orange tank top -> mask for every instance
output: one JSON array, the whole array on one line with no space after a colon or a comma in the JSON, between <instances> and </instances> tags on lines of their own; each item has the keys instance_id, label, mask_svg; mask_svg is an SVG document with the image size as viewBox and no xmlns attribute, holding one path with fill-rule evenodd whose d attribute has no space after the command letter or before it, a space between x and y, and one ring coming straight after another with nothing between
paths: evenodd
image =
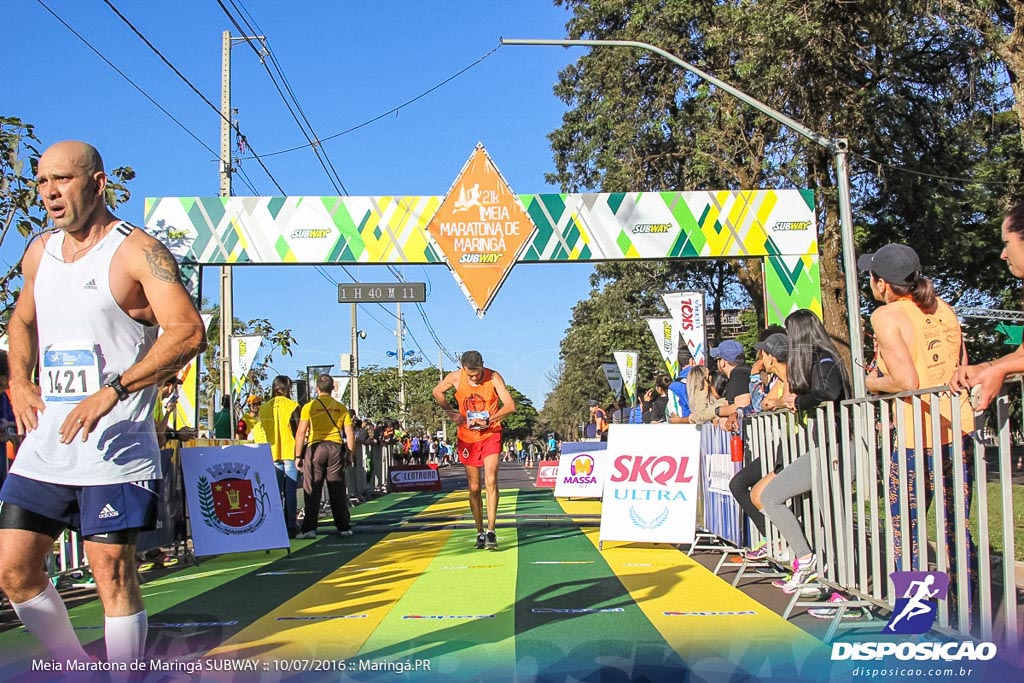
<instances>
[{"instance_id":1,"label":"orange tank top","mask_svg":"<svg viewBox=\"0 0 1024 683\"><path fill-rule=\"evenodd\" d=\"M485 412L489 415L495 414L501 405L493 384L493 370L485 368L482 382L477 386L472 387L464 369L460 369L459 383L455 395L461 414L467 417L471 417L473 413L481 413ZM471 443L482 441L493 434L502 432L500 423L491 423L486 428L477 430L468 428L462 423L458 429L458 439L464 442Z\"/></svg>"},{"instance_id":2,"label":"orange tank top","mask_svg":"<svg viewBox=\"0 0 1024 683\"><path fill-rule=\"evenodd\" d=\"M961 326L953 309L941 299L934 314L923 313L911 299L900 299L887 305L896 306L905 313L913 327L913 340L908 346L919 380L919 388L924 389L941 386L947 383L960 363L962 343ZM947 397L941 398L939 407L941 436L940 443L949 444L953 438L950 432L952 405L958 405L961 413L961 426L964 433L972 432L974 424L973 411L965 396L952 396L952 401ZM907 448L914 448L916 441L913 437L913 430L923 429L925 447L933 447L930 400L922 397L919 427L913 426L914 414L911 400L906 398L905 421L907 432ZM879 368L883 374L890 374L883 360L879 357Z\"/></svg>"}]
</instances>

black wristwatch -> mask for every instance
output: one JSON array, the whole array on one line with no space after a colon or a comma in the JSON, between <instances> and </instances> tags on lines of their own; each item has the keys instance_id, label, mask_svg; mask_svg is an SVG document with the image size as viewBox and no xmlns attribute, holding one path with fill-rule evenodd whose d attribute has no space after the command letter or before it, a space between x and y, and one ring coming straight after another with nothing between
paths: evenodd
<instances>
[{"instance_id":1,"label":"black wristwatch","mask_svg":"<svg viewBox=\"0 0 1024 683\"><path fill-rule=\"evenodd\" d=\"M122 385L121 380L122 375L118 374L103 385L112 388L117 395L119 401L124 401L128 399L130 395L129 391Z\"/></svg>"}]
</instances>

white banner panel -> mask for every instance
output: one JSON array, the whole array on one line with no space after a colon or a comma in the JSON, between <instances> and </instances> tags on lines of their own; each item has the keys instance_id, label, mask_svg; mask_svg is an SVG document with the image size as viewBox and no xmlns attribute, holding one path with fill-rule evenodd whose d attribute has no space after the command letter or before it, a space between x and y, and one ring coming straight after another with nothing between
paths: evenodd
<instances>
[{"instance_id":1,"label":"white banner panel","mask_svg":"<svg viewBox=\"0 0 1024 683\"><path fill-rule=\"evenodd\" d=\"M331 393L332 398L339 402L344 404L348 407L352 404L343 400L343 396L348 387L351 378L347 376L332 376L334 383L334 388Z\"/></svg>"},{"instance_id":2,"label":"white banner panel","mask_svg":"<svg viewBox=\"0 0 1024 683\"><path fill-rule=\"evenodd\" d=\"M622 376L616 363L603 363L602 368L611 389L615 394L617 398L621 397L623 382Z\"/></svg>"},{"instance_id":3,"label":"white banner panel","mask_svg":"<svg viewBox=\"0 0 1024 683\"><path fill-rule=\"evenodd\" d=\"M654 338L656 345L670 375L675 379L679 369L679 362L678 357L680 336L677 332L673 318L647 318L647 322Z\"/></svg>"},{"instance_id":4,"label":"white banner panel","mask_svg":"<svg viewBox=\"0 0 1024 683\"><path fill-rule=\"evenodd\" d=\"M706 347L705 342L706 328L703 292L672 292L663 294L663 298L669 310L671 316L689 351L690 355L698 365L706 365Z\"/></svg>"},{"instance_id":5,"label":"white banner panel","mask_svg":"<svg viewBox=\"0 0 1024 683\"><path fill-rule=\"evenodd\" d=\"M700 437L696 426L686 424L610 425L606 459L609 470L604 486L599 540L665 543L692 543L695 536L700 454Z\"/></svg>"},{"instance_id":6,"label":"white banner panel","mask_svg":"<svg viewBox=\"0 0 1024 683\"><path fill-rule=\"evenodd\" d=\"M607 475L607 442L572 442L563 443L554 493L555 497L594 498L601 498L603 490L603 483Z\"/></svg>"},{"instance_id":7,"label":"white banner panel","mask_svg":"<svg viewBox=\"0 0 1024 683\"><path fill-rule=\"evenodd\" d=\"M635 404L636 387L638 371L638 362L639 354L634 351L614 351L613 355L622 377L622 382L630 405Z\"/></svg>"},{"instance_id":8,"label":"white banner panel","mask_svg":"<svg viewBox=\"0 0 1024 683\"><path fill-rule=\"evenodd\" d=\"M269 444L254 445L208 446L180 449L181 461L195 555L201 556L289 547L288 535Z\"/></svg>"}]
</instances>

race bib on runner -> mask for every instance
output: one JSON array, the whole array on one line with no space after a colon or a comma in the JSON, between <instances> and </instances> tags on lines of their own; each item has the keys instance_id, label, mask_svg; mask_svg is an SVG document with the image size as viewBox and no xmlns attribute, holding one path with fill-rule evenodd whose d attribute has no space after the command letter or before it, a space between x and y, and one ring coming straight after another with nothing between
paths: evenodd
<instances>
[{"instance_id":1,"label":"race bib on runner","mask_svg":"<svg viewBox=\"0 0 1024 683\"><path fill-rule=\"evenodd\" d=\"M101 388L97 354L94 347L89 349L84 345L72 345L68 346L52 346L46 350L43 356L41 367L40 385L43 399L47 402L77 403Z\"/></svg>"},{"instance_id":2,"label":"race bib on runner","mask_svg":"<svg viewBox=\"0 0 1024 683\"><path fill-rule=\"evenodd\" d=\"M487 427L490 419L490 415L489 411L467 411L467 426L473 430L481 430Z\"/></svg>"}]
</instances>

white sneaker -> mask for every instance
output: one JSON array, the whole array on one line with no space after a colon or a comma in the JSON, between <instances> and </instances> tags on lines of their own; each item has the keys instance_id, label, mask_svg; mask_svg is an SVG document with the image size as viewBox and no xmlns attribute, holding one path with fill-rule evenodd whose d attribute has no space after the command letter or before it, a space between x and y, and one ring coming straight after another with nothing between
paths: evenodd
<instances>
[{"instance_id":1,"label":"white sneaker","mask_svg":"<svg viewBox=\"0 0 1024 683\"><path fill-rule=\"evenodd\" d=\"M787 594L792 594L798 592L801 594L812 594L820 590L818 587L806 585L817 580L816 557L812 555L810 559L805 562L794 560L794 569L791 578L781 589Z\"/></svg>"},{"instance_id":2,"label":"white sneaker","mask_svg":"<svg viewBox=\"0 0 1024 683\"><path fill-rule=\"evenodd\" d=\"M821 619L833 619L838 611L836 608L813 608L808 610L808 614L813 617ZM861 608L848 609L842 615L842 619L859 619L864 616ZM837 592L833 592L827 603L835 605L849 601Z\"/></svg>"},{"instance_id":3,"label":"white sneaker","mask_svg":"<svg viewBox=\"0 0 1024 683\"><path fill-rule=\"evenodd\" d=\"M311 539L315 539L317 536L317 532L314 530L310 530L312 531L302 532L296 535L296 539L302 539L300 540Z\"/></svg>"}]
</instances>

